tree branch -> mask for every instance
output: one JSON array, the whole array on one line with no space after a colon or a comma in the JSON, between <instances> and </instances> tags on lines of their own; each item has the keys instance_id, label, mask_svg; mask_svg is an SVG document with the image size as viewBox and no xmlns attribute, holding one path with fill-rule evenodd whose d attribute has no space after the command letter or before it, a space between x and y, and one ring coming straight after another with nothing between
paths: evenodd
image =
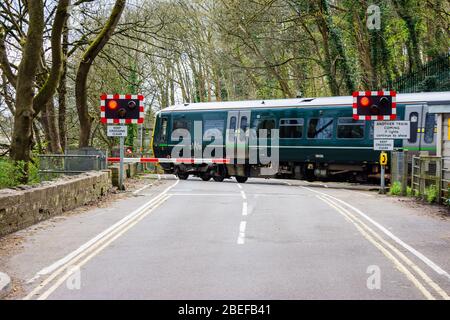
<instances>
[{"instance_id":1,"label":"tree branch","mask_svg":"<svg viewBox=\"0 0 450 320\"><path fill-rule=\"evenodd\" d=\"M57 88L61 76L63 60L63 55L61 41L62 43L62 33L67 16L67 11L70 4L70 0L60 0L57 7L53 25L51 38L52 54L52 66L48 78L36 96L33 101L33 108L35 112L34 116L35 116L44 109L47 102L51 99Z\"/></svg>"}]
</instances>

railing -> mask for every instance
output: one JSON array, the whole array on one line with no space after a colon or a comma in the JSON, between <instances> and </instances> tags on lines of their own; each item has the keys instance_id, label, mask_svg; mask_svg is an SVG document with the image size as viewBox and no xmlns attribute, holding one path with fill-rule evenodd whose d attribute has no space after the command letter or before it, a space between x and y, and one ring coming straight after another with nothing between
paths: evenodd
<instances>
[{"instance_id":1,"label":"railing","mask_svg":"<svg viewBox=\"0 0 450 320\"><path fill-rule=\"evenodd\" d=\"M446 204L450 204L450 195L449 191L450 183L450 158L446 157L442 158L442 162L441 183L441 202Z\"/></svg>"},{"instance_id":2,"label":"railing","mask_svg":"<svg viewBox=\"0 0 450 320\"><path fill-rule=\"evenodd\" d=\"M409 73L400 77L394 81L389 83L385 83L384 87L393 90L395 90L400 93L410 93L424 91L441 91L450 90L450 53L448 53L431 61L424 65L420 70ZM433 76L434 83L426 84L425 81ZM430 89L426 87L430 85Z\"/></svg>"},{"instance_id":3,"label":"railing","mask_svg":"<svg viewBox=\"0 0 450 320\"><path fill-rule=\"evenodd\" d=\"M51 154L47 155L38 155L39 161L39 175L48 175L53 176L59 174L72 175L94 170L101 170L106 169L107 165L106 160L106 156L98 154L96 155L86 155L64 154Z\"/></svg>"},{"instance_id":4,"label":"railing","mask_svg":"<svg viewBox=\"0 0 450 320\"><path fill-rule=\"evenodd\" d=\"M439 203L443 203L448 204L450 193L449 195L450 177L450 170L449 166L450 162L450 158L444 158L433 156L419 156L421 157L413 156L412 161L411 188L414 195L421 197L426 196L427 188L434 186L436 189L437 196L436 201Z\"/></svg>"}]
</instances>

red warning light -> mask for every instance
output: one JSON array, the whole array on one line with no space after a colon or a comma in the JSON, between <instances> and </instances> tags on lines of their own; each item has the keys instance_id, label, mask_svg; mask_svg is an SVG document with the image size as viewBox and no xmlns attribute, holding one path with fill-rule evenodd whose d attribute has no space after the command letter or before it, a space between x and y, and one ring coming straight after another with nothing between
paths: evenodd
<instances>
[{"instance_id":1,"label":"red warning light","mask_svg":"<svg viewBox=\"0 0 450 320\"><path fill-rule=\"evenodd\" d=\"M112 110L115 110L118 106L118 104L116 100L110 100L108 103L108 108Z\"/></svg>"},{"instance_id":2,"label":"red warning light","mask_svg":"<svg viewBox=\"0 0 450 320\"><path fill-rule=\"evenodd\" d=\"M368 97L364 96L365 97L362 97L360 101L360 105L363 107L365 107L369 106L370 102L370 99Z\"/></svg>"}]
</instances>

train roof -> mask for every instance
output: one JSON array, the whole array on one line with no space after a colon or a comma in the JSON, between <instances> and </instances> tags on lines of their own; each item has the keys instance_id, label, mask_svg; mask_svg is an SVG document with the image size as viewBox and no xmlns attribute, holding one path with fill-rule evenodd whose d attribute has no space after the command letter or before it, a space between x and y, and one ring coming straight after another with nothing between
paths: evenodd
<instances>
[{"instance_id":1,"label":"train roof","mask_svg":"<svg viewBox=\"0 0 450 320\"><path fill-rule=\"evenodd\" d=\"M353 96L337 96L333 97L305 98L285 99L263 100L231 101L225 102L186 103L174 105L160 111L187 111L200 110L223 109L243 109L266 108L300 107L313 107L336 106L347 106L353 103ZM428 105L449 105L450 109L450 92L427 92L423 93L397 94L397 103L428 103Z\"/></svg>"}]
</instances>

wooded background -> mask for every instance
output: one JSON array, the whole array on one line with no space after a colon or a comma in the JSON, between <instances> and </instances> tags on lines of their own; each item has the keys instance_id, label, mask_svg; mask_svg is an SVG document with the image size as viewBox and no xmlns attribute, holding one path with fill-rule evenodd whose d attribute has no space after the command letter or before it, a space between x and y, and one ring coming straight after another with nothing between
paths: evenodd
<instances>
[{"instance_id":1,"label":"wooded background","mask_svg":"<svg viewBox=\"0 0 450 320\"><path fill-rule=\"evenodd\" d=\"M36 153L62 153L65 149L90 146L112 149L116 141L106 137L106 127L100 123L99 100L100 93L143 93L146 97L148 126L155 111L179 102L190 102L348 95L355 90L386 88L396 79L419 70L428 62L448 54L450 34L450 6L447 0L384 0L376 1L354 0L202 0L71 0L1 0L0 6L0 154L26 166ZM374 4L380 9L380 28L375 28L374 11L367 9ZM136 135L136 128L132 127L129 145Z\"/></svg>"}]
</instances>

